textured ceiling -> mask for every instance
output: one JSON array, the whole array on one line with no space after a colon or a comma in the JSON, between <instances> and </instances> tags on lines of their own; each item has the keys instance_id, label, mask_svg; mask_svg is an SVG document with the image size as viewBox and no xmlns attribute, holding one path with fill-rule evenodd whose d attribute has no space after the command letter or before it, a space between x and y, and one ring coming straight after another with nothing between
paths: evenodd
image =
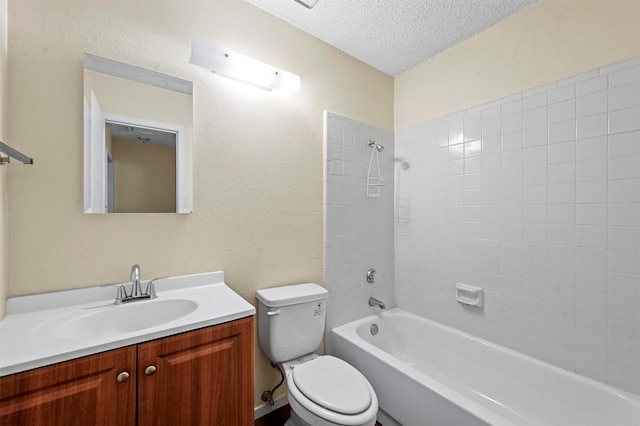
<instances>
[{"instance_id":1,"label":"textured ceiling","mask_svg":"<svg viewBox=\"0 0 640 426\"><path fill-rule=\"evenodd\" d=\"M252 4L378 69L392 76L396 76L435 55L503 20L509 16L533 4L539 0L321 0L310 10L293 0L245 0Z\"/></svg>"}]
</instances>

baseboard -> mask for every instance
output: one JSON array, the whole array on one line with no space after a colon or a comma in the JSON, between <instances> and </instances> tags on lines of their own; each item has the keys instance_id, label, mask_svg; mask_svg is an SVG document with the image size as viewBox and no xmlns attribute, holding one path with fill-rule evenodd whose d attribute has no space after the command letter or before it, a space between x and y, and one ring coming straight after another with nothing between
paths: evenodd
<instances>
[{"instance_id":1,"label":"baseboard","mask_svg":"<svg viewBox=\"0 0 640 426\"><path fill-rule=\"evenodd\" d=\"M384 426L401 426L401 424L399 423L385 412L381 409L378 410L377 419L378 423Z\"/></svg>"},{"instance_id":2,"label":"baseboard","mask_svg":"<svg viewBox=\"0 0 640 426\"><path fill-rule=\"evenodd\" d=\"M284 395L274 400L274 405L272 406L267 403L263 405L254 408L254 420L263 417L271 412L276 410L287 404L288 402L286 395Z\"/></svg>"}]
</instances>

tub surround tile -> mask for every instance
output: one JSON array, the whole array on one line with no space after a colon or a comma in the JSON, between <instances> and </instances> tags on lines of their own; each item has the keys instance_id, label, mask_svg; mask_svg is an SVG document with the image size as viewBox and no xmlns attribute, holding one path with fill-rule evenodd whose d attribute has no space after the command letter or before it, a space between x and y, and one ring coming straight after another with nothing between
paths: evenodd
<instances>
[{"instance_id":1,"label":"tub surround tile","mask_svg":"<svg viewBox=\"0 0 640 426\"><path fill-rule=\"evenodd\" d=\"M332 328L373 313L375 309L367 305L368 298L374 296L385 302L389 306L393 306L394 249L394 135L392 131L375 127L331 112L325 112L324 166L324 285L329 291L327 325L325 331L325 351L331 352L330 332ZM464 144L455 142L462 142L463 134L464 114L440 124L436 122L410 129L406 133L413 141L403 147L408 155L419 155L423 152L429 152L433 157L423 164L438 164L443 167L439 173L442 179L440 191L444 194L448 183L448 173L447 163L451 157L452 169L459 167L459 176L463 177ZM380 189L384 197L374 198L366 196L367 174L372 151L368 144L369 139L376 139L385 149L379 153L380 169L386 185ZM371 268L376 269L382 278L373 285L366 282L366 272ZM449 137L453 143L449 147Z\"/></svg>"},{"instance_id":2,"label":"tub surround tile","mask_svg":"<svg viewBox=\"0 0 640 426\"><path fill-rule=\"evenodd\" d=\"M395 195L395 299L399 307L516 349L561 367L635 393L640 393L640 56L574 76L396 132ZM483 287L487 294L484 312L455 303L453 288L457 282ZM438 145L437 128L446 136L446 144ZM443 146L449 147L444 156L436 151ZM401 161L410 166L401 169Z\"/></svg>"}]
</instances>

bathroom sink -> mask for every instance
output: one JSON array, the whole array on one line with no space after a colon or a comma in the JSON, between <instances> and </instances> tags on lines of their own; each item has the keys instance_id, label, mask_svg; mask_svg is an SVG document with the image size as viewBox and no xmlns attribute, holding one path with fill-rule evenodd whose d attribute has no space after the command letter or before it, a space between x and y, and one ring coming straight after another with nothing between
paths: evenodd
<instances>
[{"instance_id":1,"label":"bathroom sink","mask_svg":"<svg viewBox=\"0 0 640 426\"><path fill-rule=\"evenodd\" d=\"M156 298L115 304L118 294L117 287L106 285L49 293L13 297L7 301L7 315L0 323L0 377L80 357L153 340L232 321L254 315L256 310L252 305L225 284L223 271L160 278L155 280ZM142 281L143 288L148 284Z\"/></svg>"},{"instance_id":2,"label":"bathroom sink","mask_svg":"<svg viewBox=\"0 0 640 426\"><path fill-rule=\"evenodd\" d=\"M53 336L68 339L83 339L109 336L138 331L161 325L184 317L196 310L198 304L191 300L169 299L151 301L133 302L123 305L111 305L91 309L94 311L79 316L75 315L70 318L63 317L46 327Z\"/></svg>"}]
</instances>

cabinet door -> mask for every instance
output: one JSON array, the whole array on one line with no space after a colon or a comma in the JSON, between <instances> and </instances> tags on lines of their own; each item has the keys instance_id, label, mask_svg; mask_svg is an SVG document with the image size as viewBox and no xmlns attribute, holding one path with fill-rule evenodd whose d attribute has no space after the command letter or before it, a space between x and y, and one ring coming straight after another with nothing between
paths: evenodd
<instances>
[{"instance_id":1,"label":"cabinet door","mask_svg":"<svg viewBox=\"0 0 640 426\"><path fill-rule=\"evenodd\" d=\"M235 321L138 345L138 369L139 373L138 414L139 425L207 425L224 426L253 425L253 317Z\"/></svg>"},{"instance_id":2,"label":"cabinet door","mask_svg":"<svg viewBox=\"0 0 640 426\"><path fill-rule=\"evenodd\" d=\"M0 425L76 425L80 426L95 425L135 425L136 371L136 348L132 346L98 354L0 378ZM130 375L128 379L119 382L117 378L121 372L126 372Z\"/></svg>"}]
</instances>

